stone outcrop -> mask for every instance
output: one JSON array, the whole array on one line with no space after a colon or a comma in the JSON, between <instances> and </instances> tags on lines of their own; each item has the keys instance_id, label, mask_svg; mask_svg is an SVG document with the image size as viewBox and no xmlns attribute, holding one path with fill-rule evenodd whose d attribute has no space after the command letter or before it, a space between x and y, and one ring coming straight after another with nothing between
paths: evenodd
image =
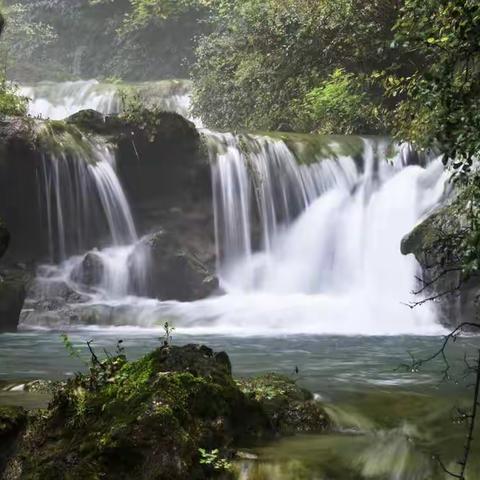
<instances>
[{"instance_id":1,"label":"stone outcrop","mask_svg":"<svg viewBox=\"0 0 480 480\"><path fill-rule=\"evenodd\" d=\"M132 255L131 264L133 284L132 289L134 293L163 300L189 301L204 298L215 292L219 287L218 281L215 275L215 258L212 252L196 248L173 233L162 230L146 237L138 244ZM136 272L136 265L140 265L143 267Z\"/></svg>"},{"instance_id":2,"label":"stone outcrop","mask_svg":"<svg viewBox=\"0 0 480 480\"><path fill-rule=\"evenodd\" d=\"M480 324L480 277L478 273L467 274L461 269L465 262L465 254L462 245L466 229L466 216L467 200L464 195L459 194L446 205L436 210L403 239L401 249L403 254L414 254L422 269L422 280L419 284L419 289L425 297L435 297L435 303L441 322L448 327L454 327L463 322L475 322Z\"/></svg>"},{"instance_id":3,"label":"stone outcrop","mask_svg":"<svg viewBox=\"0 0 480 480\"><path fill-rule=\"evenodd\" d=\"M13 332L17 330L20 314L23 307L29 282L31 281L31 275L24 270L9 270L0 271L0 332Z\"/></svg>"},{"instance_id":4,"label":"stone outcrop","mask_svg":"<svg viewBox=\"0 0 480 480\"><path fill-rule=\"evenodd\" d=\"M54 387L53 399L47 410L32 415L19 440L18 436L6 443L9 458L3 476L9 480L20 478L65 479L101 478L170 480L228 478L232 475L232 459L238 446L259 439L271 439L281 434L311 431L323 432L331 426L321 404L312 400L312 395L286 377L270 376L250 380L234 381L229 358L224 352L216 353L207 347L198 345L174 347L167 344L135 362L128 363L122 351L102 361L94 358L88 375L80 375ZM206 452L214 452L212 462L202 461Z\"/></svg>"}]
</instances>

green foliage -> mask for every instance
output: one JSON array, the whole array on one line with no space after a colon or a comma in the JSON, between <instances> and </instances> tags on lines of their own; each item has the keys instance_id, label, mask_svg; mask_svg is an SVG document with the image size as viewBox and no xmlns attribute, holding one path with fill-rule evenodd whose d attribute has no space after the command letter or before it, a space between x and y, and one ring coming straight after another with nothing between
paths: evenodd
<instances>
[{"instance_id":1,"label":"green foliage","mask_svg":"<svg viewBox=\"0 0 480 480\"><path fill-rule=\"evenodd\" d=\"M197 61L192 76L195 88L194 101L195 110L210 126L220 128L243 128L264 130L287 129L313 130L318 127L303 99L315 89L323 85L338 68L358 77L369 78L372 72L381 70L402 58L394 43L392 29L398 10L395 0L371 0L367 2L356 0L282 0L248 0L240 2L232 2L229 8L216 8L212 19L214 31L202 39L197 50ZM369 95L362 98L366 103L383 104L382 89L378 82L364 81L364 88ZM375 125L379 122L375 118L367 124ZM339 125L335 133L344 133ZM364 108L364 115L369 114L369 108Z\"/></svg>"},{"instance_id":2,"label":"green foliage","mask_svg":"<svg viewBox=\"0 0 480 480\"><path fill-rule=\"evenodd\" d=\"M478 209L480 205L479 175L472 166L480 154L480 3L476 0L406 0L395 27L396 39L410 53L413 67L409 75L400 75L396 72L386 78L387 89L391 96L401 99L396 111L395 131L398 138L408 140L422 148L435 147L444 154L444 162L454 171L454 179L461 187L462 195L467 195L469 233L465 235L462 244L465 271L470 273L479 268L480 256Z\"/></svg>"},{"instance_id":3,"label":"green foliage","mask_svg":"<svg viewBox=\"0 0 480 480\"><path fill-rule=\"evenodd\" d=\"M119 90L119 93L121 101L121 112L120 117L124 120L129 123L137 129L145 132L149 141L153 142L162 120L162 110L156 105L146 107L144 102L139 92L133 87L126 87Z\"/></svg>"},{"instance_id":4,"label":"green foliage","mask_svg":"<svg viewBox=\"0 0 480 480\"><path fill-rule=\"evenodd\" d=\"M233 471L233 466L231 462L224 458L220 458L220 453L218 449L214 449L209 451L203 448L199 448L200 458L200 464L208 466L212 468L216 471Z\"/></svg>"},{"instance_id":5,"label":"green foliage","mask_svg":"<svg viewBox=\"0 0 480 480\"><path fill-rule=\"evenodd\" d=\"M318 133L327 134L334 134L340 131L345 134L377 132L382 130L381 122L376 122L372 109L373 102L368 97L355 75L348 73L341 69L336 69L322 85L307 93L303 107L307 113L310 123Z\"/></svg>"},{"instance_id":6,"label":"green foliage","mask_svg":"<svg viewBox=\"0 0 480 480\"><path fill-rule=\"evenodd\" d=\"M18 91L16 87L4 79L0 79L0 115L5 116L22 116L27 114L28 99L18 94Z\"/></svg>"},{"instance_id":7,"label":"green foliage","mask_svg":"<svg viewBox=\"0 0 480 480\"><path fill-rule=\"evenodd\" d=\"M39 20L34 20L35 5L24 3L6 3L2 0L0 2L0 8L5 17L5 28L0 49L4 69L7 70L11 66L28 59L36 55L40 49L56 40L57 35L53 27L47 23Z\"/></svg>"},{"instance_id":8,"label":"green foliage","mask_svg":"<svg viewBox=\"0 0 480 480\"><path fill-rule=\"evenodd\" d=\"M480 4L475 0L406 0L401 16L396 25L396 41L402 42L414 58L420 59L411 75L390 79L390 94L405 96L398 109L399 119L397 125L398 135L413 141L423 147L437 145L447 158L456 162L452 166L458 171L468 171L472 158L480 152L480 44L478 40L480 25Z\"/></svg>"}]
</instances>

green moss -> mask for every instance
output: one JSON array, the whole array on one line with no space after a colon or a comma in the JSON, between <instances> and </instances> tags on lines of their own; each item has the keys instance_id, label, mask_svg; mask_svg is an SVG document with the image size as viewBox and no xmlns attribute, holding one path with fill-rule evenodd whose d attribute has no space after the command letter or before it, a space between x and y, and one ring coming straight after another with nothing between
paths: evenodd
<instances>
[{"instance_id":1,"label":"green moss","mask_svg":"<svg viewBox=\"0 0 480 480\"><path fill-rule=\"evenodd\" d=\"M362 157L364 152L364 143L362 137L358 136L324 135L295 133L273 132L264 132L263 135L284 141L285 143L293 153L300 164L309 164L314 163L326 158L336 158L340 156L348 156L356 159Z\"/></svg>"},{"instance_id":2,"label":"green moss","mask_svg":"<svg viewBox=\"0 0 480 480\"><path fill-rule=\"evenodd\" d=\"M0 439L5 438L10 435L15 434L25 425L26 419L26 413L21 407L16 407L0 406Z\"/></svg>"},{"instance_id":3,"label":"green moss","mask_svg":"<svg viewBox=\"0 0 480 480\"><path fill-rule=\"evenodd\" d=\"M189 345L184 347L166 347L156 350L135 362L127 362L123 354L93 364L89 374L79 375L62 385L57 385L53 399L46 413L37 417L29 426L28 441L24 443L19 454L25 479L66 478L72 479L89 478L148 479L213 478L222 471L212 471L211 465L203 463L199 452L218 450L219 458L228 459L232 454L231 447L242 438L255 438L276 433L276 427L264 411L262 403L253 395L244 395L232 378L230 364L226 354L216 354L206 347ZM251 391L273 391L274 395L295 403L295 408L311 396L284 377L269 376L257 381ZM287 424L285 411L281 420Z\"/></svg>"},{"instance_id":4,"label":"green moss","mask_svg":"<svg viewBox=\"0 0 480 480\"><path fill-rule=\"evenodd\" d=\"M48 120L43 122L37 123L36 134L36 144L40 151L45 152L51 155L80 155L86 158L93 159L92 150L92 143L88 141L88 137L76 126L63 121L55 120Z\"/></svg>"}]
</instances>

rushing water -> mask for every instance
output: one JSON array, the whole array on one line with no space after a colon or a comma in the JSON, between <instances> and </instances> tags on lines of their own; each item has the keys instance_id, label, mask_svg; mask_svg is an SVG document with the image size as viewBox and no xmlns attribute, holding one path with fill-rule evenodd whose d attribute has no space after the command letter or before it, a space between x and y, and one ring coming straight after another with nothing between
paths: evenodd
<instances>
[{"instance_id":1,"label":"rushing water","mask_svg":"<svg viewBox=\"0 0 480 480\"><path fill-rule=\"evenodd\" d=\"M148 82L133 84L111 83L101 83L95 80L80 80L57 83L49 82L43 82L28 86L22 86L19 93L30 99L28 112L31 116L59 120L63 119L85 109L92 109L105 114L113 114L121 112L123 105L123 101L136 101L136 98L148 105L154 105L163 110L176 112L186 117L190 116L190 83L184 80L178 81L174 80L170 81ZM202 123L198 120L191 118L198 123Z\"/></svg>"}]
</instances>

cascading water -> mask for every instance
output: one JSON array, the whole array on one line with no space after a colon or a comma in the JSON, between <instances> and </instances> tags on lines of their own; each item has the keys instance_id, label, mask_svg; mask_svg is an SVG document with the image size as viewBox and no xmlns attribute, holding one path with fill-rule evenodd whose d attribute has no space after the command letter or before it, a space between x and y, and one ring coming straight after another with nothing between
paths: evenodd
<instances>
[{"instance_id":1,"label":"cascading water","mask_svg":"<svg viewBox=\"0 0 480 480\"><path fill-rule=\"evenodd\" d=\"M76 303L87 304L103 299L122 298L128 294L130 283L130 265L132 261L136 262L135 268L141 271L144 267L141 263L144 259L132 253L138 238L130 207L116 172L115 153L111 146L101 140L72 135L67 132L60 138L54 136L49 139L49 151L42 155L42 163L38 177L39 201L43 208L47 226L52 264L41 266L38 270L37 277L30 290L21 319L21 325L42 325L50 323L50 317L55 322L58 317L65 314L65 306ZM89 251L93 244L99 247ZM52 311L56 308L57 312L52 318Z\"/></svg>"},{"instance_id":2,"label":"cascading water","mask_svg":"<svg viewBox=\"0 0 480 480\"><path fill-rule=\"evenodd\" d=\"M191 99L189 81L165 81L130 84L101 83L95 80L80 80L74 81L57 83L53 82L44 82L29 86L21 86L19 93L30 99L29 106L29 114L34 117L49 119L60 120L76 113L81 110L92 109L105 114L113 114L120 113L122 109L122 95L137 95L144 104L158 107L162 110L175 112L187 118L191 117L190 113ZM191 118L197 125L202 126L199 119Z\"/></svg>"},{"instance_id":3,"label":"cascading water","mask_svg":"<svg viewBox=\"0 0 480 480\"><path fill-rule=\"evenodd\" d=\"M40 201L45 206L52 260L65 260L69 255L87 250L89 238L98 237L106 219L109 237L108 244L119 245L130 244L137 240L137 236L130 208L115 171L115 156L112 148L103 142L84 139L78 141L70 137L70 150L60 148L59 152L44 153L42 157L42 165L38 180Z\"/></svg>"},{"instance_id":4,"label":"cascading water","mask_svg":"<svg viewBox=\"0 0 480 480\"><path fill-rule=\"evenodd\" d=\"M214 149L213 178L219 269L223 287L227 293L224 297L206 300L200 304L179 306L180 315L195 329L235 333L389 334L430 334L439 332L431 306L411 310L405 304L412 300L417 266L413 258L401 256L399 248L402 237L412 229L421 216L436 205L444 193L446 176L439 158L425 167L411 164L405 147L394 153L391 159L386 158L389 147L387 142L365 139L361 158L338 154L324 159L320 153L311 165L299 164L294 154L283 141L256 136L240 136L213 134L211 138L222 144Z\"/></svg>"},{"instance_id":5,"label":"cascading water","mask_svg":"<svg viewBox=\"0 0 480 480\"><path fill-rule=\"evenodd\" d=\"M77 81L57 83L46 82L31 86L24 86L20 88L20 94L30 99L29 108L29 115L36 117L47 118L57 120L63 119L81 110L88 109L92 109L104 113L117 113L120 111L121 103L114 85L102 84L94 80L87 81Z\"/></svg>"},{"instance_id":6,"label":"cascading water","mask_svg":"<svg viewBox=\"0 0 480 480\"><path fill-rule=\"evenodd\" d=\"M237 135L204 130L203 134L209 149L211 159L218 269L224 295L190 303L166 302L129 296L131 269L141 271L147 260L135 246L137 238L130 209L115 172L114 153L102 144L94 145L90 159L78 158L69 162L46 160L43 177L48 222L53 248L63 260L59 267L44 267L41 277L68 290L67 310L54 315L50 306L39 314L38 304L24 310L22 326L57 324L60 317L70 324L134 325L153 327L172 317L178 329L190 332L249 334L298 333L327 334L436 334L442 329L435 324L433 308L429 305L413 310L404 305L412 299L417 266L414 258L402 256L399 248L402 237L412 229L421 217L438 203L444 194L446 175L439 159L420 166L407 147L394 149L388 140L375 139L284 136ZM108 239L102 247L86 254L81 241L99 213L108 227ZM80 109L89 105L81 95L70 103ZM76 231L78 238L73 249L68 231ZM73 217L79 226L76 230L66 225ZM109 106L108 93L100 104Z\"/></svg>"}]
</instances>

